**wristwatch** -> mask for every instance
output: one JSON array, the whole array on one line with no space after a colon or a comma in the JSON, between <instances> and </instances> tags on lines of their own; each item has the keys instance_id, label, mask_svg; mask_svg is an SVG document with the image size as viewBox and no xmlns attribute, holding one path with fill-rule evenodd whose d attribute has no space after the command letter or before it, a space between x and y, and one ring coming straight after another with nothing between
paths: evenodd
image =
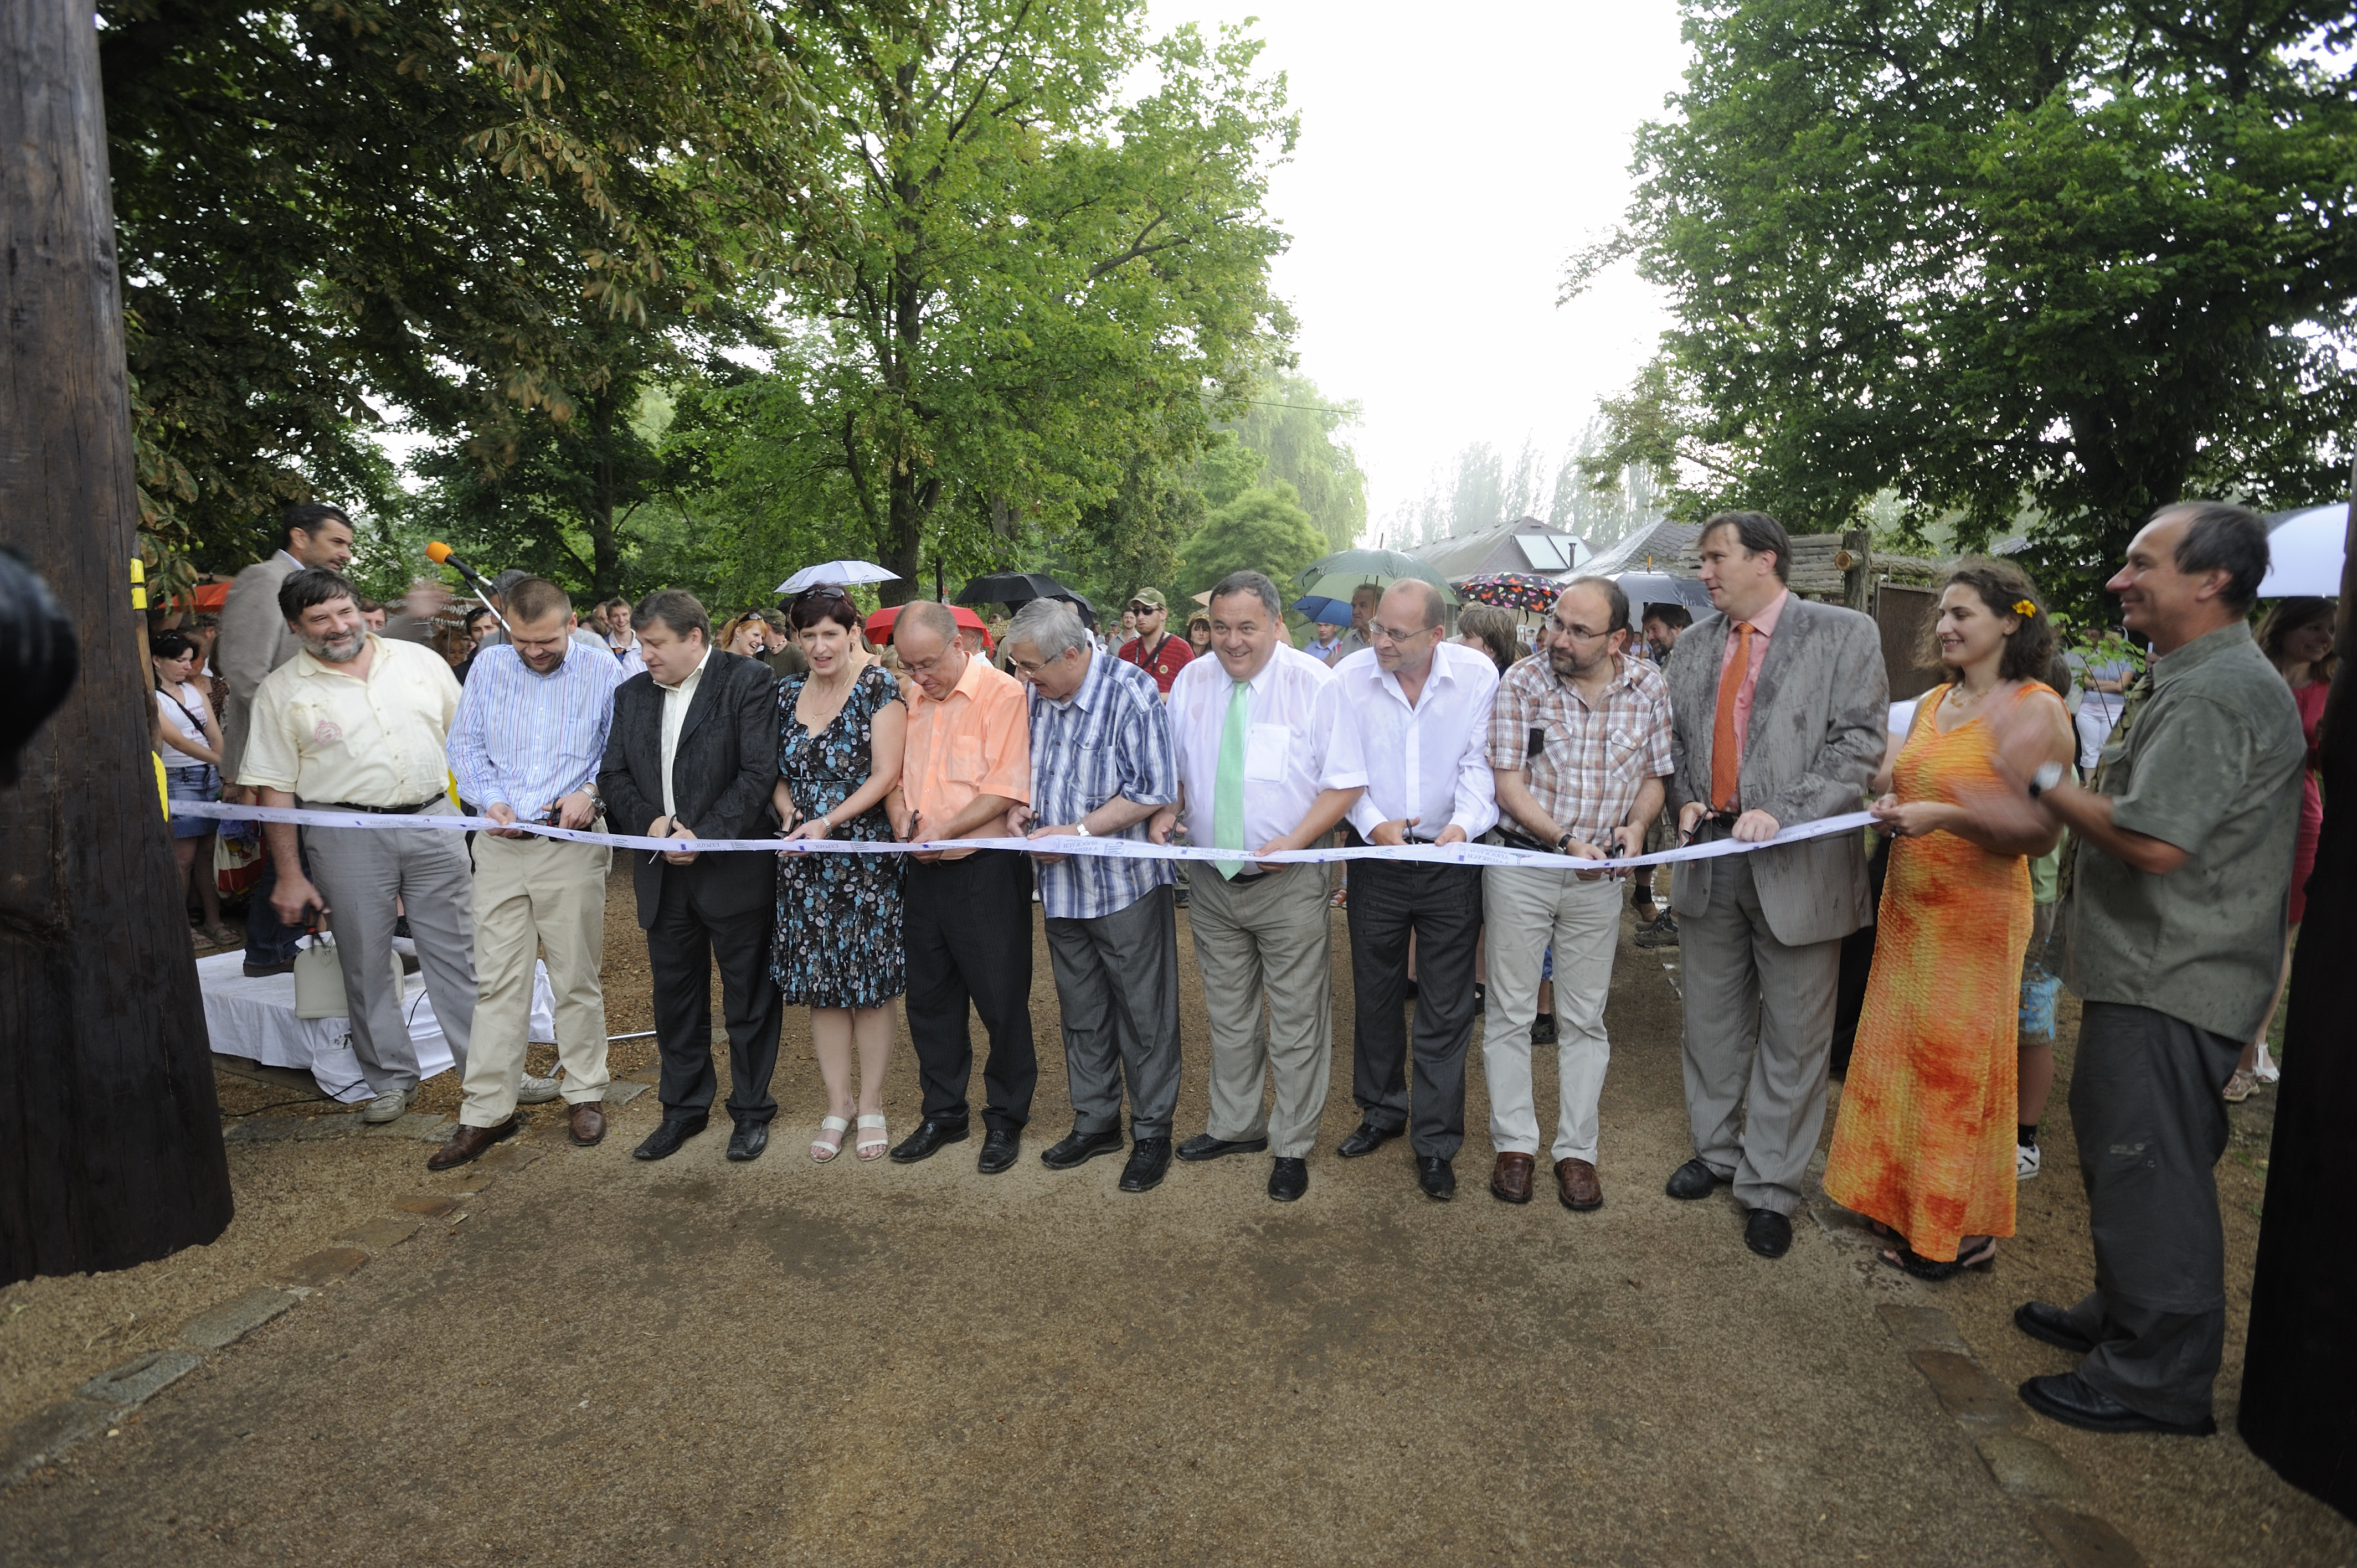
<instances>
[{"instance_id":1,"label":"wristwatch","mask_svg":"<svg viewBox=\"0 0 2357 1568\"><path fill-rule=\"evenodd\" d=\"M1556 853L1566 854L1569 854L1569 846L1573 841L1573 834L1566 830L1559 838L1555 845Z\"/></svg>"},{"instance_id":2,"label":"wristwatch","mask_svg":"<svg viewBox=\"0 0 2357 1568\"><path fill-rule=\"evenodd\" d=\"M2027 784L2027 792L2033 800L2054 788L2066 777L2064 765L2056 761L2049 760L2035 770Z\"/></svg>"}]
</instances>

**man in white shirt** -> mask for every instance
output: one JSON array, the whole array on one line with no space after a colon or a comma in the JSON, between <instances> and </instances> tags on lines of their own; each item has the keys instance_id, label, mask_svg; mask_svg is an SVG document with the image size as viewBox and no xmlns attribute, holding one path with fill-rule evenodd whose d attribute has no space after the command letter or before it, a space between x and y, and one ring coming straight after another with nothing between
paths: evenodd
<instances>
[{"instance_id":1,"label":"man in white shirt","mask_svg":"<svg viewBox=\"0 0 2357 1568\"><path fill-rule=\"evenodd\" d=\"M1422 1191L1437 1201L1454 1197L1453 1161L1462 1144L1465 1060L1473 1026L1475 955L1483 920L1482 873L1478 866L1370 859L1352 862L1348 914L1355 997L1353 1093L1362 1122L1336 1150L1345 1159L1367 1155L1409 1128L1411 1100L1405 1071L1410 1046L1405 1015L1411 940L1415 943L1417 996L1414 1037L1413 1148ZM1347 722L1358 735L1368 786L1347 815L1350 844L1461 843L1489 832L1498 816L1488 748L1491 705L1499 677L1488 656L1447 640L1445 599L1433 585L1404 578L1384 592L1367 628L1370 649L1346 657L1335 668Z\"/></svg>"},{"instance_id":2,"label":"man in white shirt","mask_svg":"<svg viewBox=\"0 0 2357 1568\"><path fill-rule=\"evenodd\" d=\"M1212 659L1193 660L1173 680L1168 712L1180 782L1180 800L1155 813L1148 836L1162 843L1183 815L1190 843L1236 850L1236 859L1204 863L1192 877L1191 926L1212 1037L1209 1130L1180 1146L1178 1157L1194 1162L1269 1148L1275 1156L1268 1194L1276 1201L1293 1201L1307 1190L1306 1157L1313 1145L1329 1084L1331 1046L1329 932L1325 881L1312 866L1258 862L1261 853L1308 849L1335 827L1365 787L1356 732L1344 719L1335 675L1314 659L1281 643L1282 598L1267 576L1249 571L1229 575L1211 590ZM1274 1112L1263 1110L1263 1086L1272 1068L1276 1080Z\"/></svg>"},{"instance_id":3,"label":"man in white shirt","mask_svg":"<svg viewBox=\"0 0 2357 1568\"><path fill-rule=\"evenodd\" d=\"M240 775L265 805L402 817L447 811L445 746L461 692L446 661L422 646L368 633L350 584L336 572L307 567L285 577L277 590L283 618L301 639L302 650L263 680L257 690ZM349 1004L353 1048L373 1097L363 1117L375 1123L401 1116L419 1083L420 1068L404 1015L401 973L392 956L396 899L405 912L436 1016L463 1077L477 993L473 960L472 877L462 835L427 829L313 828L274 822L264 828L277 877L269 902L284 926L299 926L311 908L330 915Z\"/></svg>"},{"instance_id":4,"label":"man in white shirt","mask_svg":"<svg viewBox=\"0 0 2357 1568\"><path fill-rule=\"evenodd\" d=\"M1330 647L1316 650L1330 666L1371 646L1368 630L1383 591L1377 585L1370 583L1359 585L1353 592L1351 604L1352 619L1349 630Z\"/></svg>"}]
</instances>

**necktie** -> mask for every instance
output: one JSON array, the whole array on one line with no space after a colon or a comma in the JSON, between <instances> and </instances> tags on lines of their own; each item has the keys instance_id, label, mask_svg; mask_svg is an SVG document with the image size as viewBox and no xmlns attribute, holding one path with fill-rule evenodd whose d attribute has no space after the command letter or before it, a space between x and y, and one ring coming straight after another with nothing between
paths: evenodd
<instances>
[{"instance_id":1,"label":"necktie","mask_svg":"<svg viewBox=\"0 0 2357 1568\"><path fill-rule=\"evenodd\" d=\"M1213 847L1242 850L1246 847L1244 840L1244 771L1249 741L1248 703L1250 688L1248 682L1232 682L1232 693L1224 721L1215 779L1213 808ZM1243 868L1243 860L1212 862L1222 877L1232 880Z\"/></svg>"},{"instance_id":2,"label":"necktie","mask_svg":"<svg viewBox=\"0 0 2357 1568\"><path fill-rule=\"evenodd\" d=\"M1754 628L1749 622L1738 622L1734 628L1739 641L1733 660L1725 667L1718 686L1712 753L1711 800L1714 810L1723 811L1732 808L1738 794L1741 756L1735 721L1738 696L1749 671L1749 650Z\"/></svg>"}]
</instances>

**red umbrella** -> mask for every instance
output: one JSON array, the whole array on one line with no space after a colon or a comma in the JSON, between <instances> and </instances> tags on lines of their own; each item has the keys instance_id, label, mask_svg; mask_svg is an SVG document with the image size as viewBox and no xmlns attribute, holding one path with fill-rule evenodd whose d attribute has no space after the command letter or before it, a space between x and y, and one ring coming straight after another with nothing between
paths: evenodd
<instances>
[{"instance_id":1,"label":"red umbrella","mask_svg":"<svg viewBox=\"0 0 2357 1568\"><path fill-rule=\"evenodd\" d=\"M867 636L871 643L880 644L889 639L892 628L904 606L894 606L878 609L868 617L865 624ZM986 647L994 647L985 624L974 611L963 606L947 606L959 627L983 633Z\"/></svg>"}]
</instances>

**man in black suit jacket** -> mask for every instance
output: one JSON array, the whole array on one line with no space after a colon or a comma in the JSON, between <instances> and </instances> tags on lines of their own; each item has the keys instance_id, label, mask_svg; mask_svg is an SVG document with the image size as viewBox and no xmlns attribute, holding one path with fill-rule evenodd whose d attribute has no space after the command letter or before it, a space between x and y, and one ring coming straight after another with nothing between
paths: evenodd
<instances>
[{"instance_id":1,"label":"man in black suit jacket","mask_svg":"<svg viewBox=\"0 0 2357 1568\"><path fill-rule=\"evenodd\" d=\"M639 921L646 930L662 1067L662 1123L633 1154L640 1159L663 1159L705 1128L716 1087L711 1046L710 973L717 961L731 1062L729 1160L758 1158L777 1108L769 1088L778 1054L782 1006L769 970L777 869L774 855L745 852L704 854L633 853ZM779 744L774 677L760 661L712 648L708 615L694 596L678 589L650 594L632 616L646 669L616 689L612 726L598 780L608 820L619 832L658 837L728 839L768 837L778 825L771 801Z\"/></svg>"}]
</instances>

